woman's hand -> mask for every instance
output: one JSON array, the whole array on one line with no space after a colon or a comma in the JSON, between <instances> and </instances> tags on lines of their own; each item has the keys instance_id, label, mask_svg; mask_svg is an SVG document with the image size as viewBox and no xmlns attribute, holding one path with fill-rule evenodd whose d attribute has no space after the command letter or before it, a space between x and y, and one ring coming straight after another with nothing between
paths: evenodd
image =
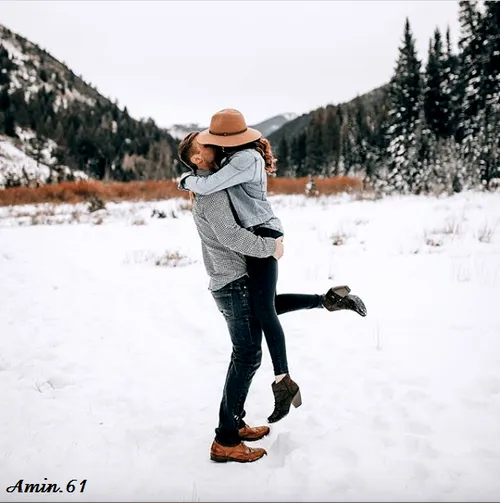
<instances>
[{"instance_id":1,"label":"woman's hand","mask_svg":"<svg viewBox=\"0 0 500 503\"><path fill-rule=\"evenodd\" d=\"M272 256L277 260L278 260L283 256L284 250L283 239L283 235L275 240L276 244L276 248L274 253Z\"/></svg>"}]
</instances>

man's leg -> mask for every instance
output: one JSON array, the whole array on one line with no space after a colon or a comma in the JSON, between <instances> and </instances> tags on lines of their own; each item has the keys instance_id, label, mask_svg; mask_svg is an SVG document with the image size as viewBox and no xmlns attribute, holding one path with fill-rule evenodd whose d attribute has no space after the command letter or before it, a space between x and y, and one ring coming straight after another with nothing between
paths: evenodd
<instances>
[{"instance_id":1,"label":"man's leg","mask_svg":"<svg viewBox=\"0 0 500 503\"><path fill-rule=\"evenodd\" d=\"M262 353L261 347L262 339L262 332L259 322L252 314L250 306L247 282L247 278L242 278L221 289L212 293L219 309L225 317L230 334L233 347L231 358L226 377L219 414L219 423L216 433L215 441L218 450L222 455L212 453L212 459L220 461L252 461L261 457L266 453L261 449L251 449L243 445L236 455L237 459L226 454L231 451L222 447L230 448L241 445L239 430L242 426L245 413L244 406L249 389L254 376L261 363Z\"/></svg>"}]
</instances>

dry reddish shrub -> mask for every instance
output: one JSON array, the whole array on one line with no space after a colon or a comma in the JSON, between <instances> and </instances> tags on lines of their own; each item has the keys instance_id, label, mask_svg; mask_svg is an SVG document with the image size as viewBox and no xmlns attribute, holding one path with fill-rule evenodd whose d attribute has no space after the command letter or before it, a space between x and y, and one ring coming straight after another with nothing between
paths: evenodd
<instances>
[{"instance_id":1,"label":"dry reddish shrub","mask_svg":"<svg viewBox=\"0 0 500 503\"><path fill-rule=\"evenodd\" d=\"M325 179L315 178L314 179L319 195L330 195L345 192L361 192L363 189L363 183L361 178L353 177L339 176ZM304 194L306 185L308 181L308 177L300 178L269 178L268 183L268 192L271 194Z\"/></svg>"},{"instance_id":2,"label":"dry reddish shrub","mask_svg":"<svg viewBox=\"0 0 500 503\"><path fill-rule=\"evenodd\" d=\"M89 181L65 182L33 188L23 187L0 190L0 206L5 206L44 203L73 203L86 202L93 196L97 196L105 201L117 202L124 201L150 201L177 198L189 199L189 192L178 190L176 181L164 181L102 182L91 180ZM337 194L343 192L361 192L363 188L362 178L350 177L335 177L324 179L314 178L320 195ZM301 178L268 178L268 190L270 194L304 194L308 177Z\"/></svg>"},{"instance_id":3,"label":"dry reddish shrub","mask_svg":"<svg viewBox=\"0 0 500 503\"><path fill-rule=\"evenodd\" d=\"M0 190L0 206L4 206L43 203L73 203L86 202L93 196L97 196L103 200L115 202L126 201L149 201L173 198L188 198L188 192L177 190L177 183L173 181L154 181L121 183L119 182L105 183L97 181L80 181L76 182L64 182L59 184L47 185L37 188L29 188L25 187Z\"/></svg>"}]
</instances>

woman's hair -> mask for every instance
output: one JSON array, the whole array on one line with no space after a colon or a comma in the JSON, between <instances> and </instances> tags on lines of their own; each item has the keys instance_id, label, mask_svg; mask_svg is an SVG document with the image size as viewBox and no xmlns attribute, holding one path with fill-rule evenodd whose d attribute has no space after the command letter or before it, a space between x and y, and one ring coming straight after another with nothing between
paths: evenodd
<instances>
[{"instance_id":1,"label":"woman's hair","mask_svg":"<svg viewBox=\"0 0 500 503\"><path fill-rule=\"evenodd\" d=\"M181 141L178 147L178 155L180 160L186 165L190 168L195 171L197 170L197 166L192 163L190 159L196 153L195 151L194 140L199 133L200 132L191 132Z\"/></svg>"},{"instance_id":2,"label":"woman's hair","mask_svg":"<svg viewBox=\"0 0 500 503\"><path fill-rule=\"evenodd\" d=\"M223 148L216 146L215 161L217 165L221 165L222 159L227 158L225 164L230 161L230 157L236 152L247 149L254 149L264 158L265 164L265 169L268 174L276 172L276 159L273 154L270 142L262 136L260 139L246 144L234 147L225 147Z\"/></svg>"}]
</instances>

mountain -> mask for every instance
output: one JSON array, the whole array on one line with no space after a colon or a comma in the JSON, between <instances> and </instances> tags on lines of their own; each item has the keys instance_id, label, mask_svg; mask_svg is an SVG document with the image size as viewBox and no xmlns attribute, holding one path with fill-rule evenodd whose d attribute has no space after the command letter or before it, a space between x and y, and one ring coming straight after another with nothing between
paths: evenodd
<instances>
[{"instance_id":1,"label":"mountain","mask_svg":"<svg viewBox=\"0 0 500 503\"><path fill-rule=\"evenodd\" d=\"M263 136L267 138L274 132L278 130L290 121L296 119L297 115L293 113L286 113L278 115L252 126L255 130L256 129L261 132Z\"/></svg>"},{"instance_id":2,"label":"mountain","mask_svg":"<svg viewBox=\"0 0 500 503\"><path fill-rule=\"evenodd\" d=\"M279 143L283 137L290 139L298 135L306 130L309 123L317 111L326 108L321 106L321 108L301 115L285 123L278 129L274 132L270 134L269 139L275 144ZM381 103L386 100L387 90L387 85L377 88L365 94L358 96L349 102L341 103L337 105L330 105L328 106L346 107L350 107L354 106L358 103L362 103L366 107L370 108L375 104Z\"/></svg>"},{"instance_id":3,"label":"mountain","mask_svg":"<svg viewBox=\"0 0 500 503\"><path fill-rule=\"evenodd\" d=\"M282 127L283 125L297 117L297 115L292 113L284 113L265 120L255 125L249 126L261 132L264 137L268 137L272 133ZM190 132L193 131L201 131L207 128L200 126L197 124L193 124L181 125L177 124L168 128L169 133L175 138L180 140Z\"/></svg>"},{"instance_id":4,"label":"mountain","mask_svg":"<svg viewBox=\"0 0 500 503\"><path fill-rule=\"evenodd\" d=\"M50 176L42 175L48 171L42 168L38 183L78 178L85 176L108 180L169 179L178 175L176 155L177 141L164 129L158 127L152 119L138 121L130 116L126 108L121 108L76 74L63 63L32 42L0 25L0 134L4 143L7 139L13 146L36 161L37 165L43 164L49 168ZM27 183L26 178L5 177L3 186L22 185ZM5 161L0 166L10 164L3 148L0 153Z\"/></svg>"},{"instance_id":5,"label":"mountain","mask_svg":"<svg viewBox=\"0 0 500 503\"><path fill-rule=\"evenodd\" d=\"M370 176L379 166L381 157L386 148L386 131L389 105L388 86L384 85L354 99L348 102L321 107L287 122L268 136L278 159L277 176L301 177L310 174L324 176L362 174Z\"/></svg>"},{"instance_id":6,"label":"mountain","mask_svg":"<svg viewBox=\"0 0 500 503\"><path fill-rule=\"evenodd\" d=\"M167 128L168 131L171 136L178 140L182 140L187 134L193 131L201 131L207 128L203 127L197 124L192 123L190 124L176 124Z\"/></svg>"}]
</instances>

